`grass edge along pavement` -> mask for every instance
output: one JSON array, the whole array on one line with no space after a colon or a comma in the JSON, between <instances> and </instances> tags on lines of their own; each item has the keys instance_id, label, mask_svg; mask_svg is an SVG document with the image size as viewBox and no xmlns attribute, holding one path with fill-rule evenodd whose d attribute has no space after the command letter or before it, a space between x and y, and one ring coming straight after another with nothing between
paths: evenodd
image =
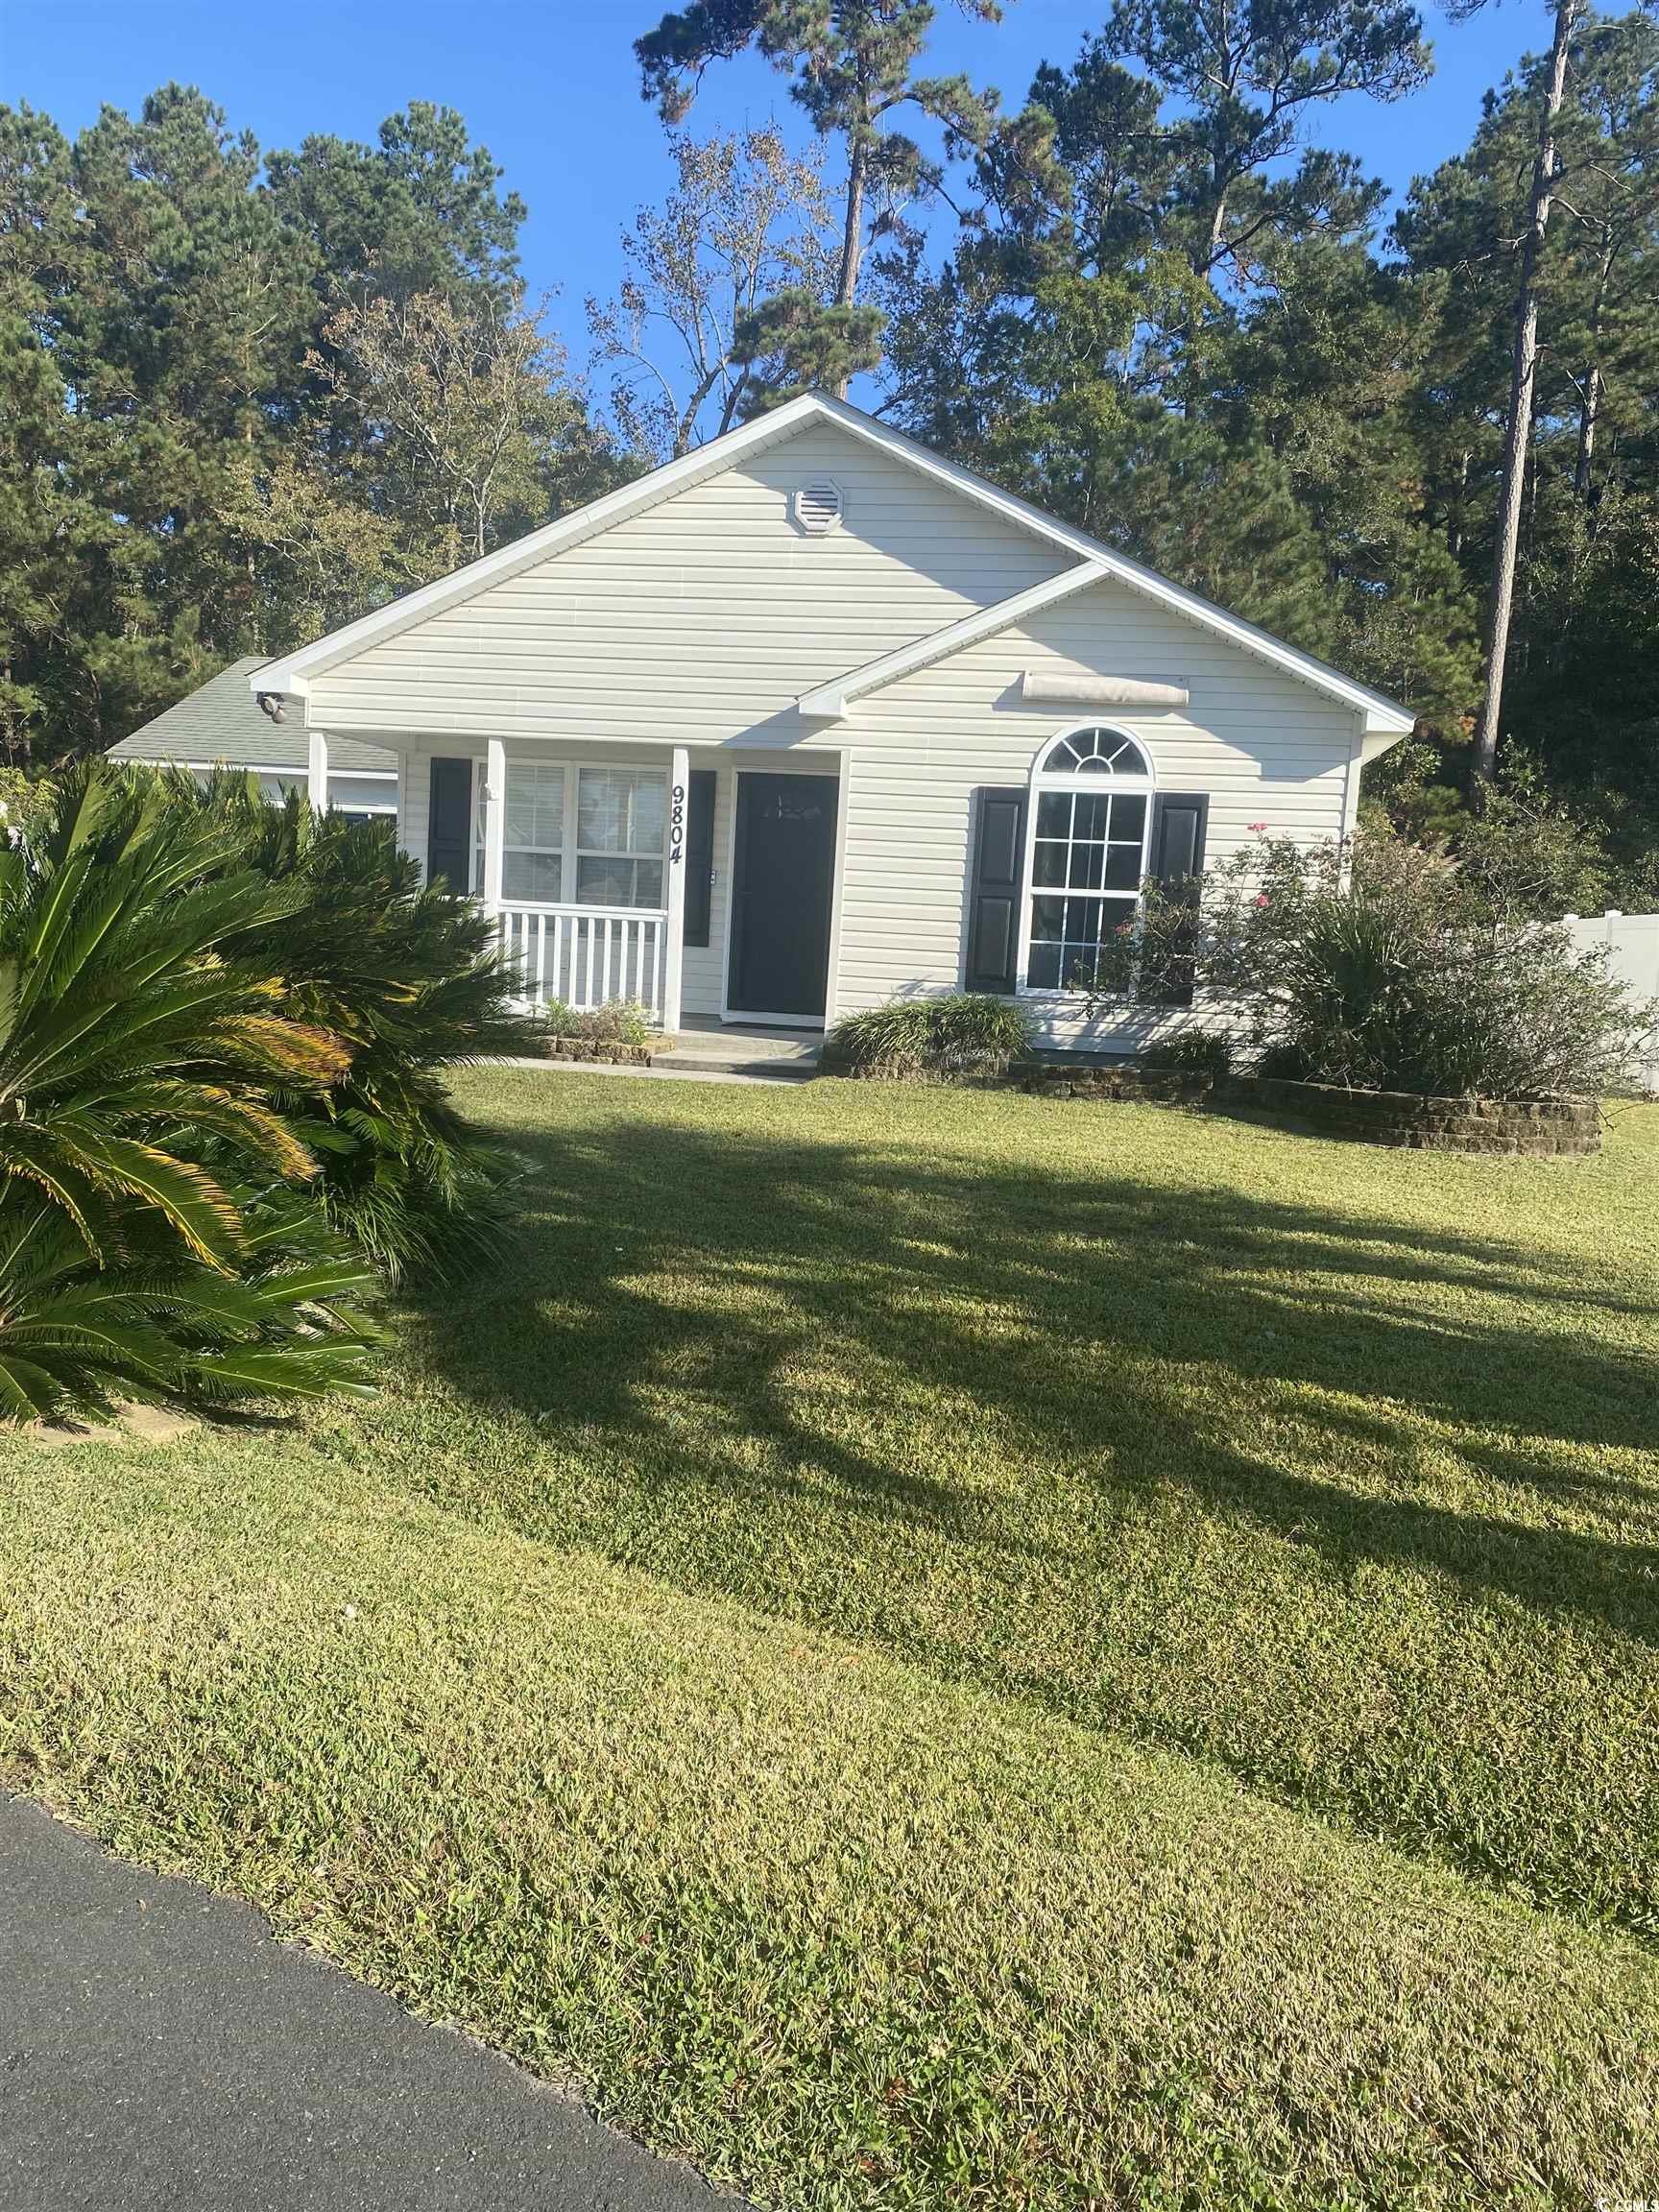
<instances>
[{"instance_id":1,"label":"grass edge along pavement","mask_svg":"<svg viewBox=\"0 0 1659 2212\"><path fill-rule=\"evenodd\" d=\"M861 1519L843 1488L915 1431L924 1384L960 1410L939 1345L963 1320L938 1281L959 1280L989 1397L1033 1352L1011 1309L1095 1310L1092 1252L1132 1254L1145 1220L1113 1192L1125 1178L1153 1190L1178 1260L1194 1177L1250 1175L1253 1211L1237 1215L1224 1269L1188 1254L1212 1354L1239 1363L1272 1313L1269 1364L1305 1428L1340 1406L1299 1332L1316 1321L1352 1358L1347 1242L1334 1260L1285 1195L1319 1180L1337 1149L1231 1130L1203 1150L1181 1117L1113 1109L1109 1190L1087 1109L823 1094L682 1093L649 1125L612 1091L472 1077L496 1119L535 1133L537 1248L560 1256L556 1276L519 1265L475 1314L421 1323L384 1400L290 1431L215 1431L126 1452L0 1440L0 1754L10 1774L132 1852L240 1891L359 1973L586 2090L604 2114L777 2205L1503 2205L1655 2192L1655 1958L1619 1931L1559 1916L1308 1809L1278 1806L1224 1770L1070 1714L1002 1650L952 1650L926 1609L939 1558L1001 1603L967 1506L931 1550L888 1494ZM1551 1256L1575 1255L1564 1326L1529 1349L1565 1361L1591 1318L1616 1353L1647 1342L1619 1234L1648 1167L1618 1149L1591 1171L1439 1163L1425 1181L1391 1165L1349 1193L1343 1238L1456 1205L1464 1262L1364 1277L1371 1330L1403 1381L1452 1387L1520 1292L1562 1287ZM1474 1512L1477 1476L1503 1478L1512 1518L1607 1520L1587 1474L1632 1466L1625 1447L1540 1437L1527 1490L1518 1442L1390 1402L1419 1490ZM1429 1581L1463 1630L1546 1640L1557 1605L1576 1638L1545 1653L1629 1662L1637 1647L1574 1591L1500 1589L1428 1559L1387 1570ZM722 1476L759 1530L739 1575L696 1514L718 1494L664 1408L686 1394L751 1431ZM1130 1380L1157 1346L1228 1422L1249 1411L1194 1350L1142 1243L1138 1290L1158 1327L1106 1341ZM1023 1147L1010 1253L963 1257L962 1215L994 1200L1009 1142ZM844 1633L805 1617L844 1561L837 1530L890 1564L890 1591L843 1596ZM626 1363L541 1431L524 1407L596 1342ZM1484 1203L1531 1206L1527 1278L1476 1253ZM1236 1534L1227 1499L1175 1499L1192 1550ZM1149 1546L1164 1525L1137 1495L1129 1564L1178 1598ZM1495 1728L1492 1758L1562 1756L1547 1714L1520 1743ZM1326 1574L1358 1638L1377 1572ZM829 1343L809 1281L827 1273L856 1330ZM1071 1178L1083 1235L1056 1228L1043 1180ZM665 1227L661 1179L676 1165L706 1177ZM1271 1542L1325 1575L1315 1523ZM1606 1366L1560 1368L1570 1411ZM769 1505L757 1481L786 1455L795 1485ZM1073 1472L1057 1460L1039 1474L1070 1516ZM1049 1443L1070 1432L1076 1402L1042 1405ZM1385 1695L1403 1652L1385 1650L1359 1686ZM1540 1820L1572 1814L1560 1782L1534 1793ZM1279 1278L1323 1259L1304 1307ZM968 1507L987 1465L961 1437ZM1549 1553L1552 1573L1594 1557L1577 1542ZM493 1333L494 1398L471 1361ZM1587 1766L1581 1817L1603 1816ZM630 1479L644 1517L615 1518ZM1272 1407L1260 1450L1289 1435Z\"/></svg>"},{"instance_id":2,"label":"grass edge along pavement","mask_svg":"<svg viewBox=\"0 0 1659 2212\"><path fill-rule=\"evenodd\" d=\"M6 1545L4 1768L123 1850L238 1891L358 1973L587 2091L603 2115L775 2204L1188 2202L1519 2203L1651 2182L1659 1964L1624 1937L1569 1926L1291 1813L1171 1756L1114 1743L846 1645L501 1531L472 1530L328 1465L298 1443L240 1439L210 1466L162 1446L114 1472L101 1447L60 1452L7 1482L35 1534Z\"/></svg>"}]
</instances>

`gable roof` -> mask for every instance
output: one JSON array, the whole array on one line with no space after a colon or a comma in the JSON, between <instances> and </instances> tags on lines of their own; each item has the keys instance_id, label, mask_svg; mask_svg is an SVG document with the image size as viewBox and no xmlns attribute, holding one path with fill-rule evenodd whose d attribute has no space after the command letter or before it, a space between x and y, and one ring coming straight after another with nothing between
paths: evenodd
<instances>
[{"instance_id":1,"label":"gable roof","mask_svg":"<svg viewBox=\"0 0 1659 2212\"><path fill-rule=\"evenodd\" d=\"M1110 572L1103 563L1091 561L1044 580L1001 601L975 610L940 630L928 634L799 696L799 711L809 720L843 721L856 700L1092 586L1107 580Z\"/></svg>"},{"instance_id":2,"label":"gable roof","mask_svg":"<svg viewBox=\"0 0 1659 2212\"><path fill-rule=\"evenodd\" d=\"M1397 703L1328 666L926 447L847 402L815 392L802 396L548 525L373 613L293 654L267 662L248 676L250 690L304 695L309 678L494 583L527 568L818 421L831 424L1071 555L1096 573L1081 580L1070 570L1069 588L1112 579L1144 594L1362 714L1368 733L1398 735L1410 732L1414 718ZM902 650L921 652L917 666L1022 618L1023 592ZM891 655L806 696L872 689L907 670L877 674ZM979 628L985 614L1001 616Z\"/></svg>"},{"instance_id":3,"label":"gable roof","mask_svg":"<svg viewBox=\"0 0 1659 2212\"><path fill-rule=\"evenodd\" d=\"M258 708L248 682L251 673L266 664L259 656L243 657L108 750L111 758L136 762L176 762L204 766L215 763L305 776L308 763L308 736L300 719L276 726ZM329 762L331 772L396 773L398 759L393 752L357 740L343 738L330 742Z\"/></svg>"}]
</instances>

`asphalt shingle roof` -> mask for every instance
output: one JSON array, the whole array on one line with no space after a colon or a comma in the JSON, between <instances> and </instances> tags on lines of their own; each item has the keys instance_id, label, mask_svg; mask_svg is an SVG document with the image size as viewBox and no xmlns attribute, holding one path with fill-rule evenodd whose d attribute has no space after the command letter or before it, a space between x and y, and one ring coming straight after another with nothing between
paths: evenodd
<instances>
[{"instance_id":1,"label":"asphalt shingle roof","mask_svg":"<svg viewBox=\"0 0 1659 2212\"><path fill-rule=\"evenodd\" d=\"M113 759L225 762L229 765L304 773L308 762L307 735L291 704L287 722L275 725L258 708L246 681L250 672L263 664L262 656L249 656L239 660L108 750ZM354 738L329 737L329 771L342 773L396 770L398 761L395 753Z\"/></svg>"}]
</instances>

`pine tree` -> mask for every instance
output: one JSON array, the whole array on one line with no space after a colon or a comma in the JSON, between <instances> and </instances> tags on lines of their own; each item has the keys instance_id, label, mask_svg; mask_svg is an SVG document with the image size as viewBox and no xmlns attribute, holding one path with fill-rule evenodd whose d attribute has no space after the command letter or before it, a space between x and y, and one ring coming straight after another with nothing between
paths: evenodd
<instances>
[{"instance_id":1,"label":"pine tree","mask_svg":"<svg viewBox=\"0 0 1659 2212\"><path fill-rule=\"evenodd\" d=\"M1522 237L1514 313L1514 340L1500 486L1500 498L1486 643L1484 690L1476 729L1474 762L1477 791L1491 782L1496 764L1522 514L1534 411L1537 352L1539 267L1547 239L1555 177L1555 128L1565 90L1569 51L1584 0L1555 0L1553 43L1544 83L1527 218Z\"/></svg>"},{"instance_id":2,"label":"pine tree","mask_svg":"<svg viewBox=\"0 0 1659 2212\"><path fill-rule=\"evenodd\" d=\"M1206 0L1120 0L1102 37L1105 52L1138 60L1175 107L1170 127L1182 150L1186 173L1180 216L1186 250L1194 270L1213 282L1248 271L1251 253L1266 232L1304 226L1308 210L1318 204L1321 163L1305 161L1294 177L1266 181L1265 171L1293 151L1307 111L1351 92L1395 100L1424 82L1431 67L1419 14L1408 0L1247 0L1236 8Z\"/></svg>"},{"instance_id":3,"label":"pine tree","mask_svg":"<svg viewBox=\"0 0 1659 2212\"><path fill-rule=\"evenodd\" d=\"M860 348L854 316L869 227L891 228L904 204L936 189L942 171L892 118L909 108L944 126L948 147L979 144L990 128L995 102L974 92L965 76L934 77L917 72L936 10L928 0L692 0L635 42L643 90L670 127L685 120L708 63L755 48L791 80L791 92L820 135L844 141L847 164L840 248L827 323L817 327L811 300L803 295L770 318L772 341L805 350L810 367L844 394ZM1000 0L955 0L960 12L983 21L1000 18Z\"/></svg>"},{"instance_id":4,"label":"pine tree","mask_svg":"<svg viewBox=\"0 0 1659 2212\"><path fill-rule=\"evenodd\" d=\"M1551 220L1532 275L1537 348L1503 688L1504 748L1534 758L1569 792L1596 800L1626 847L1653 833L1651 780L1642 761L1644 722L1623 675L1646 657L1633 631L1616 655L1608 644L1630 607L1599 541L1609 532L1637 575L1645 571L1648 516L1659 493L1659 439L1651 410L1659 379L1659 31L1647 17L1583 18L1575 30L1555 132ZM1500 522L1514 358L1517 255L1528 225L1539 125L1553 57L1529 58L1491 97L1470 150L1417 184L1394 228L1409 286L1431 342L1417 380L1427 512L1464 569L1472 590L1487 590L1502 549Z\"/></svg>"},{"instance_id":5,"label":"pine tree","mask_svg":"<svg viewBox=\"0 0 1659 2212\"><path fill-rule=\"evenodd\" d=\"M0 758L37 764L107 746L242 652L277 650L359 613L505 532L531 527L613 482L615 463L556 362L538 349L503 378L503 348L482 347L446 393L456 421L509 394L514 429L469 529L434 525L430 485L382 434L372 407L380 372L346 341L352 320L405 317L517 336L516 237L525 210L454 112L419 104L386 122L373 148L319 137L269 159L197 90L166 85L132 117L108 107L74 144L29 108L0 108Z\"/></svg>"}]
</instances>

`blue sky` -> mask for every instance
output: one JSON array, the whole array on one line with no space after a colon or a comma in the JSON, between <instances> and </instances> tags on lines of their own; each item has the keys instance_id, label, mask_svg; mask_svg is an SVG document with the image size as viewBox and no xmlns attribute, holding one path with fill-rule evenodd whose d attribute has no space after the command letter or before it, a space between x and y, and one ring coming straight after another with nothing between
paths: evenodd
<instances>
[{"instance_id":1,"label":"blue sky","mask_svg":"<svg viewBox=\"0 0 1659 2212\"><path fill-rule=\"evenodd\" d=\"M0 99L44 108L71 135L107 102L132 109L169 78L199 85L269 150L320 131L372 141L380 119L416 97L457 107L530 206L522 255L532 292L559 290L553 313L579 365L586 353L583 296L613 289L619 270L617 233L637 204L659 198L668 179L660 123L639 98L630 41L661 12L657 0L0 0ZM1438 67L1431 83L1393 108L1350 99L1319 119L1322 142L1347 147L1396 190L1468 142L1482 97L1525 50L1548 43L1543 0L1506 0L1459 26L1427 10ZM1009 0L1001 26L967 25L941 0L933 65L965 70L1016 103L1042 59L1068 60L1107 13L1106 0ZM761 121L774 112L797 130L781 79L755 60L711 72L691 120L695 129Z\"/></svg>"}]
</instances>

